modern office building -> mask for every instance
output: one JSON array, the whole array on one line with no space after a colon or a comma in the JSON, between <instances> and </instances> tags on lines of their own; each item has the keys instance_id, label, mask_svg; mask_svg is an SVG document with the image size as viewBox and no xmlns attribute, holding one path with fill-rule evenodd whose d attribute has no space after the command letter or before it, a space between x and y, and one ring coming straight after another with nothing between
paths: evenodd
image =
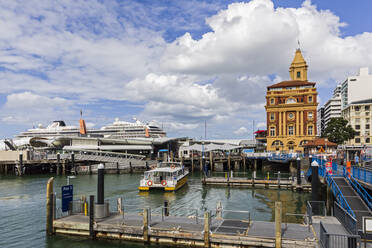
<instances>
[{"instance_id":1,"label":"modern office building","mask_svg":"<svg viewBox=\"0 0 372 248\"><path fill-rule=\"evenodd\" d=\"M324 106L323 106L319 108L318 107L317 114L317 136L322 136L323 133L325 128L324 125Z\"/></svg>"},{"instance_id":2,"label":"modern office building","mask_svg":"<svg viewBox=\"0 0 372 248\"><path fill-rule=\"evenodd\" d=\"M359 101L351 102L346 108L342 110L342 117L348 121L348 124L352 126L357 133L354 138L348 141L346 145L371 145L371 122L372 114L371 116L372 102L372 98L367 99Z\"/></svg>"},{"instance_id":3,"label":"modern office building","mask_svg":"<svg viewBox=\"0 0 372 248\"><path fill-rule=\"evenodd\" d=\"M332 98L328 100L324 106L324 128L326 128L331 118L336 118L341 117L341 84L337 85L334 91Z\"/></svg>"},{"instance_id":4,"label":"modern office building","mask_svg":"<svg viewBox=\"0 0 372 248\"><path fill-rule=\"evenodd\" d=\"M307 82L307 65L299 48L297 49L289 71L291 80L278 83L267 87L266 103L267 123L267 151L294 151L303 152L303 144L310 140L314 139L316 134L317 112L317 91L315 87L316 82Z\"/></svg>"},{"instance_id":5,"label":"modern office building","mask_svg":"<svg viewBox=\"0 0 372 248\"><path fill-rule=\"evenodd\" d=\"M349 77L342 83L341 90L341 99L342 109L347 108L350 103L367 99L371 98L372 86L372 75L370 75L367 67L363 68L360 68L358 75Z\"/></svg>"}]
</instances>

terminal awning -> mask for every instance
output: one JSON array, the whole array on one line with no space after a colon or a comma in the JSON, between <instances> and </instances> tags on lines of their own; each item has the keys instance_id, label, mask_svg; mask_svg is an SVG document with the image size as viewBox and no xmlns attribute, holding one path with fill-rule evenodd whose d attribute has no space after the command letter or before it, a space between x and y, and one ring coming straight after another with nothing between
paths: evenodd
<instances>
[{"instance_id":1,"label":"terminal awning","mask_svg":"<svg viewBox=\"0 0 372 248\"><path fill-rule=\"evenodd\" d=\"M204 152L220 150L223 151L228 151L240 148L242 148L242 146L238 146L229 144L204 144L206 145L199 144L195 144L191 146L189 146L189 150L200 151L200 152L204 151Z\"/></svg>"},{"instance_id":2,"label":"terminal awning","mask_svg":"<svg viewBox=\"0 0 372 248\"><path fill-rule=\"evenodd\" d=\"M100 146L92 145L78 145L76 146L66 146L62 149L67 150L71 150L75 151L80 150L84 151L85 150L92 150L111 151L121 151L140 150L151 150L153 149L151 145L104 145Z\"/></svg>"}]
</instances>

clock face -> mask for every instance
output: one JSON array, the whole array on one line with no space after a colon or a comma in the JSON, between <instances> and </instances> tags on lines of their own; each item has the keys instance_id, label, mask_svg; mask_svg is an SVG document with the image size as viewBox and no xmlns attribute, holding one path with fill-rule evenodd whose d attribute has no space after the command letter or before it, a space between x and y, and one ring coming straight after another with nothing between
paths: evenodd
<instances>
[{"instance_id":1,"label":"clock face","mask_svg":"<svg viewBox=\"0 0 372 248\"><path fill-rule=\"evenodd\" d=\"M288 117L290 118L288 119L293 119L294 118L294 114L293 113L289 113Z\"/></svg>"}]
</instances>

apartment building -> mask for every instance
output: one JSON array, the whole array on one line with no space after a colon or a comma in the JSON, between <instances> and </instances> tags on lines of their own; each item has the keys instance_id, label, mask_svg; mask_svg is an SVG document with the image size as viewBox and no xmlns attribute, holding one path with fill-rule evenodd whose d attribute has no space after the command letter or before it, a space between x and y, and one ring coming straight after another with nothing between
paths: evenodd
<instances>
[{"instance_id":1,"label":"apartment building","mask_svg":"<svg viewBox=\"0 0 372 248\"><path fill-rule=\"evenodd\" d=\"M342 117L348 121L348 124L352 126L357 133L354 138L348 141L347 144L356 146L361 145L371 145L371 122L372 114L371 116L372 104L372 98L369 99L352 102L345 108L342 111Z\"/></svg>"}]
</instances>

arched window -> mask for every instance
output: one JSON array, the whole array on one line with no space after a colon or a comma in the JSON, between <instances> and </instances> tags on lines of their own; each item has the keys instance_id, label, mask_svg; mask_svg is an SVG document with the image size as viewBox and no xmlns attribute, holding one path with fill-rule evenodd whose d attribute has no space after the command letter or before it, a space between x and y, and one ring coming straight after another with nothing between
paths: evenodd
<instances>
[{"instance_id":1,"label":"arched window","mask_svg":"<svg viewBox=\"0 0 372 248\"><path fill-rule=\"evenodd\" d=\"M283 146L284 145L282 141L278 140L275 140L272 144L272 146Z\"/></svg>"},{"instance_id":2,"label":"arched window","mask_svg":"<svg viewBox=\"0 0 372 248\"><path fill-rule=\"evenodd\" d=\"M314 126L310 125L309 124L308 129L307 131L309 132L307 132L309 136L313 135L313 127Z\"/></svg>"},{"instance_id":3,"label":"arched window","mask_svg":"<svg viewBox=\"0 0 372 248\"><path fill-rule=\"evenodd\" d=\"M286 104L291 104L296 103L296 99L294 98L289 98L286 100Z\"/></svg>"}]
</instances>

